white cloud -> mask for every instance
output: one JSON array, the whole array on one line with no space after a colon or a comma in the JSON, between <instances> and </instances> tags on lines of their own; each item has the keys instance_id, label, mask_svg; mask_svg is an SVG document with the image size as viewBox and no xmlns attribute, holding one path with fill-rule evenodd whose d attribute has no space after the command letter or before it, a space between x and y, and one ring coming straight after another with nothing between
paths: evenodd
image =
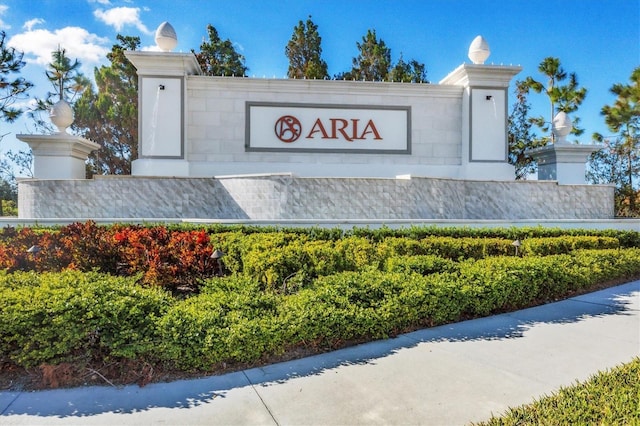
<instances>
[{"instance_id":1,"label":"white cloud","mask_svg":"<svg viewBox=\"0 0 640 426\"><path fill-rule=\"evenodd\" d=\"M99 20L106 24L114 27L118 32L125 26L130 25L135 27L144 34L151 34L152 32L144 25L140 19L140 8L124 7L118 7L106 10L98 9L94 11L94 16Z\"/></svg>"},{"instance_id":2,"label":"white cloud","mask_svg":"<svg viewBox=\"0 0 640 426\"><path fill-rule=\"evenodd\" d=\"M107 6L111 4L109 0L89 0L89 3L96 3Z\"/></svg>"},{"instance_id":3,"label":"white cloud","mask_svg":"<svg viewBox=\"0 0 640 426\"><path fill-rule=\"evenodd\" d=\"M5 29L10 29L11 27L10 25L4 22L1 18L4 13L8 10L8 6L0 4L0 28Z\"/></svg>"},{"instance_id":4,"label":"white cloud","mask_svg":"<svg viewBox=\"0 0 640 426\"><path fill-rule=\"evenodd\" d=\"M109 38L104 38L88 32L86 29L78 27L67 27L53 31L42 29L30 30L11 37L7 44L24 53L24 60L30 63L34 63L44 66L52 61L52 52L59 47L65 49L68 57L73 60L78 59L82 64L84 69L92 70L92 67L106 61L106 55L111 49L104 46L108 46Z\"/></svg>"},{"instance_id":5,"label":"white cloud","mask_svg":"<svg viewBox=\"0 0 640 426\"><path fill-rule=\"evenodd\" d=\"M43 19L39 18L35 18L28 21L23 24L23 29L26 29L27 31L31 31L35 25L42 24L46 22Z\"/></svg>"},{"instance_id":6,"label":"white cloud","mask_svg":"<svg viewBox=\"0 0 640 426\"><path fill-rule=\"evenodd\" d=\"M139 49L142 51L159 52L163 51L156 45L151 45L149 46L144 46Z\"/></svg>"}]
</instances>

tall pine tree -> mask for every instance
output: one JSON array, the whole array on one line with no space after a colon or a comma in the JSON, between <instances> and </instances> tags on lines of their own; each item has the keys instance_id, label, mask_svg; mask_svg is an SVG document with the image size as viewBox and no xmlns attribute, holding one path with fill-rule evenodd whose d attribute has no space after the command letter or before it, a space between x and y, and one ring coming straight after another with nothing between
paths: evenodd
<instances>
[{"instance_id":1,"label":"tall pine tree","mask_svg":"<svg viewBox=\"0 0 640 426\"><path fill-rule=\"evenodd\" d=\"M531 77L527 77L524 82L524 87L532 90L537 93L545 93L550 101L550 116L547 120L542 116L531 119L534 124L541 128L543 132L550 132L549 138L551 142L555 142L550 123L552 123L557 113L561 111L570 114L576 112L586 96L587 89L579 87L576 73L567 73L562 67L558 58L550 57L546 57L539 65L538 70L545 76L547 80L545 84L536 80ZM579 126L580 117L572 116L573 129L571 134L578 136L585 132ZM560 83L568 79L568 82L562 86Z\"/></svg>"},{"instance_id":2,"label":"tall pine tree","mask_svg":"<svg viewBox=\"0 0 640 426\"><path fill-rule=\"evenodd\" d=\"M216 28L209 24L207 28L208 41L203 41L200 47L200 52L192 51L196 56L204 75L215 76L228 76L243 77L248 69L245 65L245 60L244 56L237 52L232 43L229 39L223 40L220 37Z\"/></svg>"},{"instance_id":3,"label":"tall pine tree","mask_svg":"<svg viewBox=\"0 0 640 426\"><path fill-rule=\"evenodd\" d=\"M613 138L608 138L596 133L594 139L605 144L606 149L593 154L591 159L589 175L591 181L598 183L616 183L616 203L618 207L618 214L625 216L640 216L640 207L637 200L640 175L640 66L632 71L629 84L618 83L613 85L609 91L617 97L613 105L605 105L601 111L609 130L616 134Z\"/></svg>"},{"instance_id":4,"label":"tall pine tree","mask_svg":"<svg viewBox=\"0 0 640 426\"><path fill-rule=\"evenodd\" d=\"M425 65L413 59L406 63L401 54L397 64L393 65L391 59L391 50L382 39L378 39L375 30L368 29L367 33L362 39L362 43L355 42L360 55L352 59L352 69L347 72L340 73L335 76L336 79L375 81L416 82L427 82Z\"/></svg>"},{"instance_id":5,"label":"tall pine tree","mask_svg":"<svg viewBox=\"0 0 640 426\"><path fill-rule=\"evenodd\" d=\"M88 163L88 174L131 174L131 161L137 158L138 148L138 80L135 68L124 55L125 50L137 50L140 45L139 37L122 36L118 34L116 43L107 57L112 64L95 69L94 73L97 90L86 90L74 106L75 120L73 127L79 134L101 145L100 149L90 155Z\"/></svg>"},{"instance_id":6,"label":"tall pine tree","mask_svg":"<svg viewBox=\"0 0 640 426\"><path fill-rule=\"evenodd\" d=\"M375 30L368 29L366 34L362 39L362 43L356 42L357 49L359 50L359 55L352 60L352 70L343 77L349 79L371 81L379 81L386 80L391 67L391 51L382 39L378 39Z\"/></svg>"},{"instance_id":7,"label":"tall pine tree","mask_svg":"<svg viewBox=\"0 0 640 426\"><path fill-rule=\"evenodd\" d=\"M22 52L18 52L13 48L8 47L5 43L6 35L5 31L0 31L0 121L13 122L22 114L22 110L12 106L16 100L26 97L28 90L34 85L22 77L10 79L7 77L11 74L19 73L25 64Z\"/></svg>"},{"instance_id":8,"label":"tall pine tree","mask_svg":"<svg viewBox=\"0 0 640 426\"><path fill-rule=\"evenodd\" d=\"M81 64L77 59L73 60L66 55L66 50L59 47L56 51L52 52L52 62L49 63L45 72L47 78L54 90L47 93L45 98L36 98L36 105L34 109L29 112L29 116L34 120L35 126L38 131L51 133L55 131L48 117L48 113L56 102L60 100L68 101L72 106L80 95L91 88L91 82L80 70Z\"/></svg>"},{"instance_id":9,"label":"tall pine tree","mask_svg":"<svg viewBox=\"0 0 640 426\"><path fill-rule=\"evenodd\" d=\"M321 57L322 52L321 43L321 38L318 32L318 27L311 19L310 15L306 22L300 21L294 29L292 37L285 48L285 53L289 61L289 65L287 74L289 78L305 79L324 79L328 77L327 64Z\"/></svg>"},{"instance_id":10,"label":"tall pine tree","mask_svg":"<svg viewBox=\"0 0 640 426\"><path fill-rule=\"evenodd\" d=\"M508 118L508 131L509 163L515 166L516 180L525 179L530 174L536 171L537 167L535 161L527 152L528 150L545 145L546 141L538 138L532 131L532 124L529 118L529 113L531 106L527 99L528 89L526 85L523 81L516 81L515 86L515 91L516 101Z\"/></svg>"}]
</instances>

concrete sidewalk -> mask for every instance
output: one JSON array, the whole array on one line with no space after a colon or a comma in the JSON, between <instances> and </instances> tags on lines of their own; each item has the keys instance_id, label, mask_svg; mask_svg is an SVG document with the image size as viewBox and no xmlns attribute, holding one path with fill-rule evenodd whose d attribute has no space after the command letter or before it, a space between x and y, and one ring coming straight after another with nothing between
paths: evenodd
<instances>
[{"instance_id":1,"label":"concrete sidewalk","mask_svg":"<svg viewBox=\"0 0 640 426\"><path fill-rule=\"evenodd\" d=\"M483 420L558 389L640 356L640 280L628 284L531 309L414 332L394 338L307 358L215 377L138 387L94 387L34 392L0 392L0 425L62 424L119 425L135 424L190 425L236 424L317 425L394 424L460 425Z\"/></svg>"}]
</instances>

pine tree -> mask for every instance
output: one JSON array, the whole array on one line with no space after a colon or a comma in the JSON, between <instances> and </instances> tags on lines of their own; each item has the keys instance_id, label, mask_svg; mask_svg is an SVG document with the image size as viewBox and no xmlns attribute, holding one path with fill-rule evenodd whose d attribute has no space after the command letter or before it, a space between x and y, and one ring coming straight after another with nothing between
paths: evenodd
<instances>
[{"instance_id":1,"label":"pine tree","mask_svg":"<svg viewBox=\"0 0 640 426\"><path fill-rule=\"evenodd\" d=\"M34 120L35 126L38 131L52 133L54 129L48 118L48 113L55 102L62 100L66 101L73 105L77 97L81 95L84 91L91 88L91 83L80 70L81 64L77 59L72 61L66 54L66 50L60 47L52 53L52 61L47 66L45 73L54 90L47 93L45 98L36 98L36 106L29 112L29 116ZM42 116L45 114L46 118Z\"/></svg>"},{"instance_id":2,"label":"pine tree","mask_svg":"<svg viewBox=\"0 0 640 426\"><path fill-rule=\"evenodd\" d=\"M528 150L545 145L545 140L537 138L534 132L532 133L532 124L528 116L531 106L527 99L528 89L523 81L516 81L515 86L515 91L516 101L508 118L508 131L509 163L515 166L516 179L526 179L526 176L536 171L537 167L535 161L527 152Z\"/></svg>"},{"instance_id":3,"label":"pine tree","mask_svg":"<svg viewBox=\"0 0 640 426\"><path fill-rule=\"evenodd\" d=\"M401 53L399 60L389 73L389 79L394 82L428 83L426 76L426 68L424 64L420 63L413 59L408 62L405 62Z\"/></svg>"},{"instance_id":4,"label":"pine tree","mask_svg":"<svg viewBox=\"0 0 640 426\"><path fill-rule=\"evenodd\" d=\"M618 213L622 215L640 216L640 209L637 205L638 177L640 173L640 67L634 69L630 77L631 84L626 85L619 83L613 85L610 90L617 98L613 105L605 105L601 111L609 130L617 134L612 138L606 138L598 133L594 134L594 140L605 143L606 149L592 155L589 174L590 180L599 183L616 183L616 197L619 208Z\"/></svg>"},{"instance_id":5,"label":"pine tree","mask_svg":"<svg viewBox=\"0 0 640 426\"><path fill-rule=\"evenodd\" d=\"M367 33L362 39L362 43L358 42L356 44L359 53L358 57L352 59L352 70L345 77L348 79L371 81L382 81L387 79L391 66L391 52L383 40L377 38L375 30L368 29Z\"/></svg>"},{"instance_id":6,"label":"pine tree","mask_svg":"<svg viewBox=\"0 0 640 426\"><path fill-rule=\"evenodd\" d=\"M352 69L347 72L340 73L335 75L335 79L374 81L417 82L428 82L426 79L426 68L424 64L412 59L408 62L405 62L401 54L397 64L393 65L391 59L391 50L382 39L377 38L375 30L368 29L367 33L362 39L362 43L355 42L359 53L357 57L352 59Z\"/></svg>"},{"instance_id":7,"label":"pine tree","mask_svg":"<svg viewBox=\"0 0 640 426\"><path fill-rule=\"evenodd\" d=\"M310 15L306 22L300 21L294 29L292 37L285 48L285 53L289 61L289 65L287 74L289 78L305 79L324 79L328 77L327 64L321 57L322 52L321 43L321 38L318 32L318 27L311 19Z\"/></svg>"},{"instance_id":8,"label":"pine tree","mask_svg":"<svg viewBox=\"0 0 640 426\"><path fill-rule=\"evenodd\" d=\"M210 23L207 27L208 42L203 40L198 53L192 50L195 54L198 62L200 65L204 75L215 76L230 76L243 77L248 69L245 65L245 60L244 56L237 52L229 39L223 40L219 37L218 32Z\"/></svg>"},{"instance_id":9,"label":"pine tree","mask_svg":"<svg viewBox=\"0 0 640 426\"><path fill-rule=\"evenodd\" d=\"M568 74L562 67L558 58L551 57L547 57L539 64L538 71L547 77L546 85L536 80L531 77L527 77L524 82L525 87L532 90L537 93L545 93L549 99L550 103L550 116L547 121L543 116L531 119L532 122L542 129L543 132L550 132L550 140L554 142L554 137L551 124L557 112L563 111L568 114L575 112L586 97L587 89L579 87L577 77L575 73ZM585 132L579 126L579 117L572 117L573 128L571 134L578 136ZM559 85L569 77L568 83L564 85Z\"/></svg>"},{"instance_id":10,"label":"pine tree","mask_svg":"<svg viewBox=\"0 0 640 426\"><path fill-rule=\"evenodd\" d=\"M6 34L4 31L0 31L0 121L13 122L22 114L22 110L17 108L12 107L16 100L26 96L27 92L34 85L22 77L18 77L12 80L7 77L10 74L19 73L25 64L22 52L17 52L14 48L10 48L5 44Z\"/></svg>"},{"instance_id":11,"label":"pine tree","mask_svg":"<svg viewBox=\"0 0 640 426\"><path fill-rule=\"evenodd\" d=\"M124 36L117 34L117 42L107 55L110 65L94 69L94 74L97 90L86 90L74 106L75 118L73 129L83 136L101 145L100 149L90 155L88 162L88 174L131 174L131 161L137 158L138 146L138 81L136 69L124 55L125 50L137 50L140 45L140 37Z\"/></svg>"}]
</instances>

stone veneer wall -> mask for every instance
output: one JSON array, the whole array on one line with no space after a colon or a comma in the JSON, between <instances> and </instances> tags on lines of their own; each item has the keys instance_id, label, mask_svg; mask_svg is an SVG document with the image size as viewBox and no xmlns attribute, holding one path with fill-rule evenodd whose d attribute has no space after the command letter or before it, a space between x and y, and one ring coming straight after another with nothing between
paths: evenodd
<instances>
[{"instance_id":1,"label":"stone veneer wall","mask_svg":"<svg viewBox=\"0 0 640 426\"><path fill-rule=\"evenodd\" d=\"M21 218L188 218L269 220L292 219L497 219L506 220L529 219L608 219L614 216L613 187L596 185L559 185L554 182L528 181L496 182L413 177L405 179L361 178L302 178L289 175L267 175L217 178L164 178L121 176L97 177L91 180L23 180L19 182L19 213Z\"/></svg>"}]
</instances>

